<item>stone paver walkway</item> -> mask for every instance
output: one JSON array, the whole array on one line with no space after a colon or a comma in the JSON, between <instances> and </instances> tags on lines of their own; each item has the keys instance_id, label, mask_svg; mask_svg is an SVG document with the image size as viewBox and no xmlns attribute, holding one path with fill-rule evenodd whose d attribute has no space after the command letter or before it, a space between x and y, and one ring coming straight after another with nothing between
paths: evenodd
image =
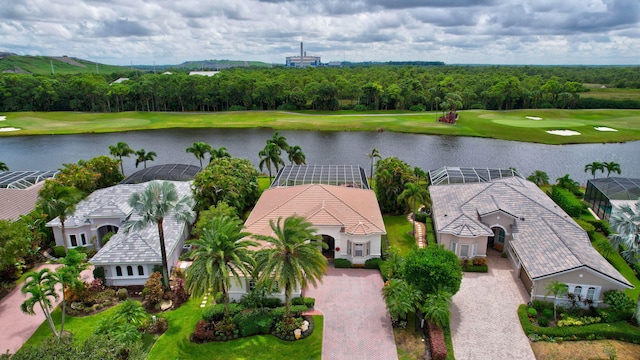
<instances>
[{"instance_id":1,"label":"stone paver walkway","mask_svg":"<svg viewBox=\"0 0 640 360\"><path fill-rule=\"evenodd\" d=\"M397 352L390 318L381 294L383 282L378 271L363 269L336 269L330 266L320 285L316 288L310 287L304 290L305 296L316 298L315 309L324 314L324 323L322 360L397 360Z\"/></svg>"},{"instance_id":2,"label":"stone paver walkway","mask_svg":"<svg viewBox=\"0 0 640 360\"><path fill-rule=\"evenodd\" d=\"M424 223L417 221L415 222L414 231L415 237L418 248L422 248L426 247L427 244L426 239L426 227ZM413 214L411 213L406 217L409 222L413 223Z\"/></svg>"},{"instance_id":3,"label":"stone paver walkway","mask_svg":"<svg viewBox=\"0 0 640 360\"><path fill-rule=\"evenodd\" d=\"M456 359L461 360L469 359L478 360L508 359L529 360L535 360L529 341L522 329L517 314L517 309L519 305L526 302L527 296L523 285L516 275L508 259L503 259L497 253L488 257L489 273L464 273L460 290L453 298L451 328L454 351Z\"/></svg>"}]
</instances>

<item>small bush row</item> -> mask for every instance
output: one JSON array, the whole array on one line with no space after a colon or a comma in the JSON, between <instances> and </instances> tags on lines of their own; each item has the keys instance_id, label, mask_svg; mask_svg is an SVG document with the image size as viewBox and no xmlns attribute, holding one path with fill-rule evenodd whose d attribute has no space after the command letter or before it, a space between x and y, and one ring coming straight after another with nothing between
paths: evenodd
<instances>
[{"instance_id":1,"label":"small bush row","mask_svg":"<svg viewBox=\"0 0 640 360\"><path fill-rule=\"evenodd\" d=\"M292 299L292 305L304 305L308 308L313 308L315 305L315 299L310 297L297 297Z\"/></svg>"},{"instance_id":2,"label":"small bush row","mask_svg":"<svg viewBox=\"0 0 640 360\"><path fill-rule=\"evenodd\" d=\"M353 264L347 259L338 258L334 260L334 267L337 268L363 267L367 269L380 269L380 265L382 264L383 260L379 258L373 258L367 259L363 265L357 264Z\"/></svg>"},{"instance_id":3,"label":"small bush row","mask_svg":"<svg viewBox=\"0 0 640 360\"><path fill-rule=\"evenodd\" d=\"M584 206L583 202L577 199L573 193L569 191L558 186L554 185L552 188L550 196L554 202L560 206L566 213L572 217L579 217L582 211Z\"/></svg>"},{"instance_id":4,"label":"small bush row","mask_svg":"<svg viewBox=\"0 0 640 360\"><path fill-rule=\"evenodd\" d=\"M349 268L351 267L351 263L349 260L345 259L337 258L339 259L334 259L334 267L337 268Z\"/></svg>"},{"instance_id":5,"label":"small bush row","mask_svg":"<svg viewBox=\"0 0 640 360\"><path fill-rule=\"evenodd\" d=\"M434 360L445 360L447 357L447 349L443 329L429 322L428 325L429 336L429 340L431 351L431 358Z\"/></svg>"}]
</instances>

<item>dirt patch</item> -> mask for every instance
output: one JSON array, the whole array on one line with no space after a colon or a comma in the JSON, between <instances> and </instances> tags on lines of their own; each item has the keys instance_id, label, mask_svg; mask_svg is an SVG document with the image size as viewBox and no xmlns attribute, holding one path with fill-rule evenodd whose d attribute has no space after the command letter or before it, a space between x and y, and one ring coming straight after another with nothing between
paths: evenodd
<instances>
[{"instance_id":1,"label":"dirt patch","mask_svg":"<svg viewBox=\"0 0 640 360\"><path fill-rule=\"evenodd\" d=\"M640 345L622 342L615 340L597 340L595 341L575 341L559 343L539 342L532 343L531 346L537 360L556 359L609 359L613 358L622 359L640 359Z\"/></svg>"},{"instance_id":2,"label":"dirt patch","mask_svg":"<svg viewBox=\"0 0 640 360\"><path fill-rule=\"evenodd\" d=\"M81 63L72 58L66 57L52 57L53 59L75 66L86 68L86 65L85 65Z\"/></svg>"}]
</instances>

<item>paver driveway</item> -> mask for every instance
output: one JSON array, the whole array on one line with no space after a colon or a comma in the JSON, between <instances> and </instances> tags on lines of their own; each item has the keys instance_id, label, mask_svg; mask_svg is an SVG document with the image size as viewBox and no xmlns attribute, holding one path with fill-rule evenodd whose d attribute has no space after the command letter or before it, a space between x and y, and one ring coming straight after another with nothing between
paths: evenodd
<instances>
[{"instance_id":1,"label":"paver driveway","mask_svg":"<svg viewBox=\"0 0 640 360\"><path fill-rule=\"evenodd\" d=\"M378 271L363 269L336 269L330 266L320 285L316 288L310 287L305 290L305 296L316 298L315 309L324 313L324 330L322 356L322 360L345 360L349 359L360 360L397 360L397 353L390 318L381 294L383 282Z\"/></svg>"},{"instance_id":2,"label":"paver driveway","mask_svg":"<svg viewBox=\"0 0 640 360\"><path fill-rule=\"evenodd\" d=\"M529 341L522 329L517 314L517 309L520 304L527 302L526 292L522 283L517 277L508 260L495 255L488 257L489 273L464 273L460 290L453 298L451 328L454 351L456 359L460 360L471 359L475 360L490 359L502 359L535 360Z\"/></svg>"}]
</instances>

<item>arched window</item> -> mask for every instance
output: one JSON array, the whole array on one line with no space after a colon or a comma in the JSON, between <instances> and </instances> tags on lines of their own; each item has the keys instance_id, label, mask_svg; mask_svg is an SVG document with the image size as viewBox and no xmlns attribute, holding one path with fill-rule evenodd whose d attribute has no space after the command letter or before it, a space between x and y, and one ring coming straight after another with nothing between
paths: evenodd
<instances>
[{"instance_id":1,"label":"arched window","mask_svg":"<svg viewBox=\"0 0 640 360\"><path fill-rule=\"evenodd\" d=\"M587 293L586 298L593 301L595 297L596 288L594 287L589 287Z\"/></svg>"},{"instance_id":2,"label":"arched window","mask_svg":"<svg viewBox=\"0 0 640 360\"><path fill-rule=\"evenodd\" d=\"M143 266L140 265L137 267L138 271L138 275L143 276L144 274L144 270Z\"/></svg>"},{"instance_id":3,"label":"arched window","mask_svg":"<svg viewBox=\"0 0 640 360\"><path fill-rule=\"evenodd\" d=\"M121 276L123 275L122 270L122 269L120 266L116 266L116 274L117 276Z\"/></svg>"},{"instance_id":4,"label":"arched window","mask_svg":"<svg viewBox=\"0 0 640 360\"><path fill-rule=\"evenodd\" d=\"M574 295L578 296L582 296L582 286L578 285L579 286L575 286L574 291Z\"/></svg>"},{"instance_id":5,"label":"arched window","mask_svg":"<svg viewBox=\"0 0 640 360\"><path fill-rule=\"evenodd\" d=\"M127 266L127 272L128 276L133 276L133 270L132 266Z\"/></svg>"},{"instance_id":6,"label":"arched window","mask_svg":"<svg viewBox=\"0 0 640 360\"><path fill-rule=\"evenodd\" d=\"M497 243L502 244L504 244L505 238L505 233L503 229L501 228L495 228L494 231L496 238Z\"/></svg>"}]
</instances>

